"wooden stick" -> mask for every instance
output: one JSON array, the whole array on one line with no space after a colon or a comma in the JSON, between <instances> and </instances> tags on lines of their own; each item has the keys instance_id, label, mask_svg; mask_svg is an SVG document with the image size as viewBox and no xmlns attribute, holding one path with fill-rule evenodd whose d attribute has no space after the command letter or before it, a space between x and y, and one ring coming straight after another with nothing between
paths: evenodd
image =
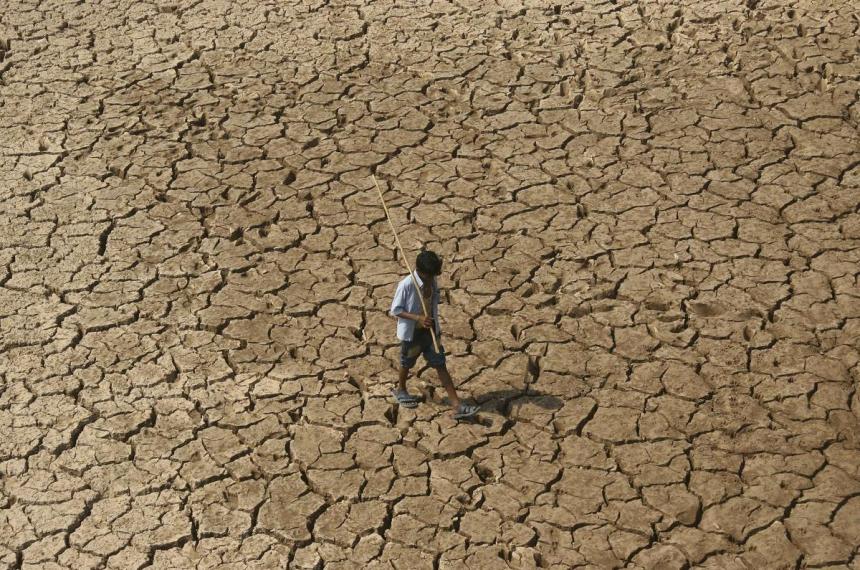
<instances>
[{"instance_id":1,"label":"wooden stick","mask_svg":"<svg viewBox=\"0 0 860 570\"><path fill-rule=\"evenodd\" d=\"M427 308L421 288L418 284L401 244L395 227L392 221L380 187L377 180L372 173L372 177L377 189L386 217L394 235L396 243L403 261L409 273L418 294L422 309L425 317L430 316ZM434 347L437 353L440 353L435 330L436 324L434 319L433 325L430 330Z\"/></svg>"}]
</instances>

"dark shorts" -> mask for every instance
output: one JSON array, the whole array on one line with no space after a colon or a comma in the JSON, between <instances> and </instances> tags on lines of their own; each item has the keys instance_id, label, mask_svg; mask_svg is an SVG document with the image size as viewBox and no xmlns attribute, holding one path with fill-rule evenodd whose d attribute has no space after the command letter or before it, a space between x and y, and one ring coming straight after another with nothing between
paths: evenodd
<instances>
[{"instance_id":1,"label":"dark shorts","mask_svg":"<svg viewBox=\"0 0 860 570\"><path fill-rule=\"evenodd\" d=\"M430 367L435 368L445 367L446 361L444 353L444 348L441 343L441 338L437 337L441 354L435 351L431 334L429 329L420 329L416 328L413 337L412 341L401 341L401 346L400 363L402 368L411 369L415 364L419 354L423 354L425 359Z\"/></svg>"}]
</instances>

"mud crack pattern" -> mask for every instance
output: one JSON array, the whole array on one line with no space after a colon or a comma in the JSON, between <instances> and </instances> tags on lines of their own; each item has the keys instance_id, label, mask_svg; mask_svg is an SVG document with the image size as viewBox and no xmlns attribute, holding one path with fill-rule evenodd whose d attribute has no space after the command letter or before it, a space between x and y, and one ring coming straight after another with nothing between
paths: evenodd
<instances>
[{"instance_id":1,"label":"mud crack pattern","mask_svg":"<svg viewBox=\"0 0 860 570\"><path fill-rule=\"evenodd\" d=\"M860 568L860 366L860 194L858 20L852 1L525 2L101 1L7 0L0 22L0 567L25 569L498 568ZM402 271L369 174L380 177L409 250L424 244L442 253L446 270L443 326L454 378L483 406L481 423L455 425L428 370L417 381L427 401L415 410L398 410L388 397L398 350L386 308Z\"/></svg>"}]
</instances>

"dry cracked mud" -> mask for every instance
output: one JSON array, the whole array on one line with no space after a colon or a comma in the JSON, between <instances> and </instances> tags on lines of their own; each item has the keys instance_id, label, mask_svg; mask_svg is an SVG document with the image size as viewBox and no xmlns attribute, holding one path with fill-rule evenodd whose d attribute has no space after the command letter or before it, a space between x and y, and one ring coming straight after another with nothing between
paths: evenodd
<instances>
[{"instance_id":1,"label":"dry cracked mud","mask_svg":"<svg viewBox=\"0 0 860 570\"><path fill-rule=\"evenodd\" d=\"M771 0L482 2L127 0L103 1L5 0L0 24L0 567L28 569L463 568L860 569L860 166L860 19L852 1ZM407 248L432 247L445 258L443 328L453 374L462 392L483 405L480 422L455 424L428 369L414 382L427 399L417 410L398 409L388 397L398 350L387 306L402 271L370 175L380 178Z\"/></svg>"}]
</instances>

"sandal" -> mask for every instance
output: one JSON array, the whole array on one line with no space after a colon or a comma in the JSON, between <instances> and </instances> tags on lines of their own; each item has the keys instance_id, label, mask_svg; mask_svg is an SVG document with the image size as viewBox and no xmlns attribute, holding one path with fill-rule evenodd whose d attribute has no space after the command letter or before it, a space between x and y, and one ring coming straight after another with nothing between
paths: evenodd
<instances>
[{"instance_id":1,"label":"sandal","mask_svg":"<svg viewBox=\"0 0 860 570\"><path fill-rule=\"evenodd\" d=\"M414 408L418 406L418 399L405 391L401 391L391 390L392 394L399 405L405 408Z\"/></svg>"},{"instance_id":2,"label":"sandal","mask_svg":"<svg viewBox=\"0 0 860 570\"><path fill-rule=\"evenodd\" d=\"M455 412L453 417L457 420L463 419L467 419L475 416L479 410L479 406L462 403Z\"/></svg>"}]
</instances>

